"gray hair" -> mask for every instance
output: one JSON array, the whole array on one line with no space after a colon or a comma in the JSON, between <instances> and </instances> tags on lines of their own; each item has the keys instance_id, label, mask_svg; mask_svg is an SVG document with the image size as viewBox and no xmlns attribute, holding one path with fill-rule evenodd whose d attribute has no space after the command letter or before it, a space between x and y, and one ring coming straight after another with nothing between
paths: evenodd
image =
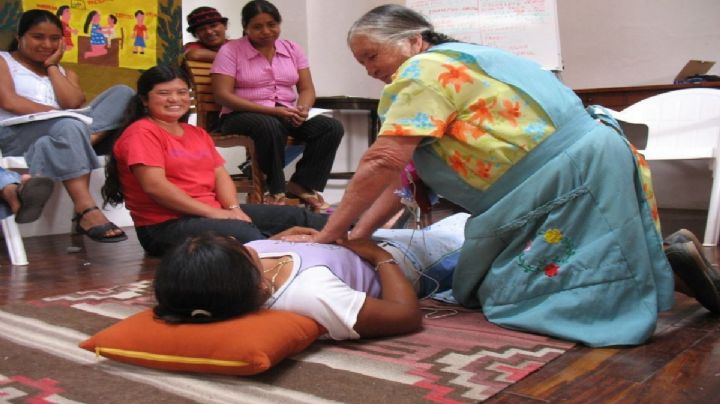
<instances>
[{"instance_id":1,"label":"gray hair","mask_svg":"<svg viewBox=\"0 0 720 404\"><path fill-rule=\"evenodd\" d=\"M409 8L394 4L386 4L374 8L358 19L351 27L348 32L347 39L348 45L354 36L365 36L380 43L389 42L396 43L420 34L423 39L433 45L448 42L458 42L446 35L434 32L434 27L428 20L419 13Z\"/></svg>"}]
</instances>

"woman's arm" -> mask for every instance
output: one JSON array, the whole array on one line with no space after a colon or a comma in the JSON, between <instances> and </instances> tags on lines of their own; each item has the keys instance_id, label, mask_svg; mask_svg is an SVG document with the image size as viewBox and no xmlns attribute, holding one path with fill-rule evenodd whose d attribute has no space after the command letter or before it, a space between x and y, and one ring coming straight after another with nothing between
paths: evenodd
<instances>
[{"instance_id":1,"label":"woman's arm","mask_svg":"<svg viewBox=\"0 0 720 404\"><path fill-rule=\"evenodd\" d=\"M56 99L62 109L72 109L81 107L85 101L85 97L79 84L79 79L77 74L71 70L65 69L65 76L61 72L58 65L53 65L48 68L47 72L53 87Z\"/></svg>"},{"instance_id":2,"label":"woman's arm","mask_svg":"<svg viewBox=\"0 0 720 404\"><path fill-rule=\"evenodd\" d=\"M231 109L235 111L240 111L253 112L276 116L280 118L289 120L297 114L294 111L287 108L279 107L269 107L258 104L245 99L234 94L235 78L230 76L215 73L211 74L213 94L216 102L223 106Z\"/></svg>"},{"instance_id":3,"label":"woman's arm","mask_svg":"<svg viewBox=\"0 0 720 404\"><path fill-rule=\"evenodd\" d=\"M337 209L331 215L326 225L320 233L313 241L321 243L331 243L344 236L352 223L372 206L369 212L373 215L377 215L375 219L368 217L368 223L373 223L394 207L387 204L389 197L378 198L393 184L397 184L397 180L410 160L415 149L423 137L409 136L381 136L363 156L353 177L349 184ZM374 231L367 228L362 232Z\"/></svg>"},{"instance_id":4,"label":"woman's arm","mask_svg":"<svg viewBox=\"0 0 720 404\"><path fill-rule=\"evenodd\" d=\"M130 167L132 173L138 180L143 191L149 195L155 202L164 207L184 214L210 218L225 219L235 218L235 213L231 210L215 208L204 203L198 201L188 195L175 185L168 181L163 168L137 164Z\"/></svg>"},{"instance_id":5,"label":"woman's arm","mask_svg":"<svg viewBox=\"0 0 720 404\"><path fill-rule=\"evenodd\" d=\"M237 219L251 222L251 220L240 207L237 197L237 190L234 183L225 168L219 165L215 170L216 198L224 208L230 210L234 214Z\"/></svg>"},{"instance_id":6,"label":"woman's arm","mask_svg":"<svg viewBox=\"0 0 720 404\"><path fill-rule=\"evenodd\" d=\"M316 95L309 67L305 69L298 70L299 78L296 88L298 93L296 105L298 112L298 116L293 119L293 123L296 127L300 125L307 119L309 110L314 104Z\"/></svg>"},{"instance_id":7,"label":"woman's arm","mask_svg":"<svg viewBox=\"0 0 720 404\"><path fill-rule=\"evenodd\" d=\"M85 97L79 84L79 78L75 72L65 69L65 75L60 71L59 64L65 50L64 42L61 42L56 51L47 58L44 62L47 72L48 77L51 82L56 99L59 105L63 109L79 108L85 101Z\"/></svg>"},{"instance_id":8,"label":"woman's arm","mask_svg":"<svg viewBox=\"0 0 720 404\"><path fill-rule=\"evenodd\" d=\"M392 256L369 239L342 242L341 244L350 249L371 264L377 271L382 290L380 298L367 297L358 315L354 328L361 337L376 337L400 334L415 331L421 327L422 319L414 289L397 264L392 261Z\"/></svg>"},{"instance_id":9,"label":"woman's arm","mask_svg":"<svg viewBox=\"0 0 720 404\"><path fill-rule=\"evenodd\" d=\"M212 63L218 53L209 49L197 48L192 48L185 52L185 58L188 60L207 62Z\"/></svg>"},{"instance_id":10,"label":"woman's arm","mask_svg":"<svg viewBox=\"0 0 720 404\"><path fill-rule=\"evenodd\" d=\"M400 201L400 197L394 192L401 187L400 177L401 173L393 183L390 183L381 195L363 215L353 228L349 235L349 239L370 238L373 232L389 221L403 206Z\"/></svg>"},{"instance_id":11,"label":"woman's arm","mask_svg":"<svg viewBox=\"0 0 720 404\"><path fill-rule=\"evenodd\" d=\"M3 90L0 93L0 108L15 114L20 115L49 111L53 109L51 106L34 102L16 93L13 80L11 76L9 68L5 60L0 57L0 86ZM62 76L57 67L50 67L48 74L58 74ZM73 77L78 78L73 72Z\"/></svg>"}]
</instances>

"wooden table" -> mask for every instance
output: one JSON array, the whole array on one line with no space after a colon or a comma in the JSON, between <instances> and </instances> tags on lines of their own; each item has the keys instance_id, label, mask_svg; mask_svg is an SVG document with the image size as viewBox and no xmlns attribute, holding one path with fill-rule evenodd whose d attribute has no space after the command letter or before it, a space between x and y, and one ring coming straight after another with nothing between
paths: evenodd
<instances>
[{"instance_id":1,"label":"wooden table","mask_svg":"<svg viewBox=\"0 0 720 404\"><path fill-rule=\"evenodd\" d=\"M328 96L324 97L317 97L315 102L314 107L319 108L323 108L337 110L365 110L369 112L368 141L368 146L372 144L375 140L379 129L379 118L377 113L377 109L379 100L370 98L347 96Z\"/></svg>"},{"instance_id":2,"label":"wooden table","mask_svg":"<svg viewBox=\"0 0 720 404\"><path fill-rule=\"evenodd\" d=\"M696 88L715 88L720 89L720 82L703 82L705 83L686 84L650 85L644 86L605 88L581 89L577 89L573 91L581 98L585 106L596 104L619 111L641 100L662 93L681 89Z\"/></svg>"},{"instance_id":3,"label":"wooden table","mask_svg":"<svg viewBox=\"0 0 720 404\"><path fill-rule=\"evenodd\" d=\"M377 113L377 109L379 100L370 98L347 96L328 96L324 97L317 97L313 106L316 108L322 108L336 110L364 110L369 112L368 119L368 131L367 138L369 147L375 141L379 127L379 118ZM330 179L350 179L354 173L352 172L330 173Z\"/></svg>"}]
</instances>

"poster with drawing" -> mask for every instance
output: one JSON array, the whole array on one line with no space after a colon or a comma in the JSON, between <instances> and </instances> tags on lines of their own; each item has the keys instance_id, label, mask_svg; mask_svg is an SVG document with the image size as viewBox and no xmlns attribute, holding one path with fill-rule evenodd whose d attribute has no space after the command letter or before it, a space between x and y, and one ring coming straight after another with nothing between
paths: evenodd
<instances>
[{"instance_id":1,"label":"poster with drawing","mask_svg":"<svg viewBox=\"0 0 720 404\"><path fill-rule=\"evenodd\" d=\"M66 49L63 60L65 62L137 69L144 69L154 66L157 60L157 39L158 1L136 0L23 0L23 9L27 10L35 8L44 9L55 13L60 19L63 25L63 39Z\"/></svg>"}]
</instances>

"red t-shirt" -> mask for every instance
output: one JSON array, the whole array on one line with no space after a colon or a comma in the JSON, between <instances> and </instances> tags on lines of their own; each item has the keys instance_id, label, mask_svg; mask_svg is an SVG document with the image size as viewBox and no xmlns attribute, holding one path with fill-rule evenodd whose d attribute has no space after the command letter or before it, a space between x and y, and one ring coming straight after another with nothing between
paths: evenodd
<instances>
[{"instance_id":1,"label":"red t-shirt","mask_svg":"<svg viewBox=\"0 0 720 404\"><path fill-rule=\"evenodd\" d=\"M182 124L184 131L183 136L174 136L148 119L142 119L127 127L114 146L113 151L116 158L125 205L129 210L136 226L151 225L182 217L184 214L158 204L147 194L142 189L137 179L130 170L131 166L139 164L163 168L167 179L191 197L219 209L222 205L217 201L215 190L216 184L215 169L224 164L224 160L216 150L212 139L205 130L188 124Z\"/></svg>"}]
</instances>

